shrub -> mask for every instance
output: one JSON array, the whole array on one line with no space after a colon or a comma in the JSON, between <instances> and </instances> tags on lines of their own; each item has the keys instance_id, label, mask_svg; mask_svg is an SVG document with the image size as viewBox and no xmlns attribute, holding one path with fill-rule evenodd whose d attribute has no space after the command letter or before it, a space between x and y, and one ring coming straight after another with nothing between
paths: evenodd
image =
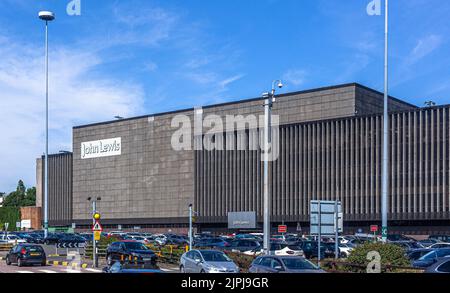
<instances>
[{"instance_id":1,"label":"shrub","mask_svg":"<svg viewBox=\"0 0 450 293\"><path fill-rule=\"evenodd\" d=\"M225 251L225 252L241 270L243 272L248 272L249 267L250 269L251 264L254 260L256 258L255 256L247 255L246 254L233 252Z\"/></svg>"},{"instance_id":2,"label":"shrub","mask_svg":"<svg viewBox=\"0 0 450 293\"><path fill-rule=\"evenodd\" d=\"M395 266L406 267L410 266L410 262L405 255L405 251L400 247L396 245L377 242L375 243L367 243L359 246L354 249L351 253L348 259L348 263L354 264L362 266L361 268L353 267L347 267L347 271L348 270L355 272L365 272L367 266L371 260L368 260L367 257L368 253L372 251L376 251L380 254L382 271L386 271L386 266Z\"/></svg>"}]
</instances>

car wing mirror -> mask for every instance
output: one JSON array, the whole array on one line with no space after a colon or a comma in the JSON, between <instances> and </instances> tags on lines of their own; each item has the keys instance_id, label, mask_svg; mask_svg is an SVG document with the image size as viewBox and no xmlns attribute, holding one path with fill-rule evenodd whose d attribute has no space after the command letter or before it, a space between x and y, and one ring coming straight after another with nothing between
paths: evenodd
<instances>
[{"instance_id":1,"label":"car wing mirror","mask_svg":"<svg viewBox=\"0 0 450 293\"><path fill-rule=\"evenodd\" d=\"M281 267L283 266L276 266L273 268L277 271L283 271L285 270Z\"/></svg>"}]
</instances>

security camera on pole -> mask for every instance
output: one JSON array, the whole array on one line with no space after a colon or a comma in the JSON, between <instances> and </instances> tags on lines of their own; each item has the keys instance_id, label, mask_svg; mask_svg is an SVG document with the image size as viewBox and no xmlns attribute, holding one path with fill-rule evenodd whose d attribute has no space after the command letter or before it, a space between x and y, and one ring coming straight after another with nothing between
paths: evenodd
<instances>
[{"instance_id":1,"label":"security camera on pole","mask_svg":"<svg viewBox=\"0 0 450 293\"><path fill-rule=\"evenodd\" d=\"M382 237L383 242L387 242L388 228L388 205L387 197L388 187L388 166L389 162L388 153L389 138L388 131L389 133L388 98L388 31L389 1L385 0L385 30L384 39L385 43L384 50L384 103L383 124L383 152L382 175L382 190L381 199ZM371 16L381 16L381 0L372 0L367 7L367 13Z\"/></svg>"},{"instance_id":2,"label":"security camera on pole","mask_svg":"<svg viewBox=\"0 0 450 293\"><path fill-rule=\"evenodd\" d=\"M264 142L264 195L263 199L264 209L264 221L263 228L264 240L263 249L265 254L269 254L270 248L270 235L271 231L270 227L270 208L269 204L270 200L269 177L269 147L271 144L271 119L273 102L275 101L275 85L277 84L278 88L282 89L283 85L282 80L276 80L272 82L272 90L268 93L264 93L263 96L265 99L264 107L265 111Z\"/></svg>"}]
</instances>

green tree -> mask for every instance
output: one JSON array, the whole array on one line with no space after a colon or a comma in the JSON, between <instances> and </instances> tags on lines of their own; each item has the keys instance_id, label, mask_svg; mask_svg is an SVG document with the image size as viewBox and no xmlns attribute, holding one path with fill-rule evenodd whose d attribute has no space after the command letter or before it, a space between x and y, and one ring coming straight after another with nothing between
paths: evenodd
<instances>
[{"instance_id":1,"label":"green tree","mask_svg":"<svg viewBox=\"0 0 450 293\"><path fill-rule=\"evenodd\" d=\"M4 202L4 207L15 207L34 206L36 202L36 188L34 187L26 189L26 188L23 181L19 180L16 190L10 193L5 197Z\"/></svg>"}]
</instances>

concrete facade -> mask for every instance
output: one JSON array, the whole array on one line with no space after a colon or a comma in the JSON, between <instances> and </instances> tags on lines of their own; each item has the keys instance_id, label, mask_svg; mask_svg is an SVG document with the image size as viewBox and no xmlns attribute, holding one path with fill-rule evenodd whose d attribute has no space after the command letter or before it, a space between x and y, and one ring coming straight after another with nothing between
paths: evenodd
<instances>
[{"instance_id":1,"label":"concrete facade","mask_svg":"<svg viewBox=\"0 0 450 293\"><path fill-rule=\"evenodd\" d=\"M64 153L62 154L49 155L48 159L49 165L49 190L48 194L49 204L48 214L49 226L66 226L72 223L72 172L72 153ZM43 157L36 160L36 183L36 207L42 208L42 218L44 215L44 207L45 203L44 198L45 185L44 178L45 178L44 173L45 161Z\"/></svg>"}]
</instances>

